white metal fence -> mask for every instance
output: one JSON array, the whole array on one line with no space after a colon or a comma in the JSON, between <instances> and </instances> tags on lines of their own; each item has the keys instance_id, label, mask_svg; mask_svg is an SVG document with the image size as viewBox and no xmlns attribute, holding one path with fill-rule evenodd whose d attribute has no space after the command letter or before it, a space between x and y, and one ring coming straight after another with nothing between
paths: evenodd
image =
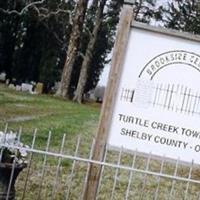
<instances>
[{"instance_id":1,"label":"white metal fence","mask_svg":"<svg viewBox=\"0 0 200 200\"><path fill-rule=\"evenodd\" d=\"M63 135L59 145L50 145L55 142L50 131L47 137L38 135L35 130L33 136L21 134L20 139L29 142L29 148L19 147L2 143L1 142L0 147L18 149L24 150L28 152L27 165L18 176L15 186L16 190L16 199L28 199L32 200L37 199L52 199L60 200L67 199L71 200L76 199L82 199L85 188L87 178L89 171L90 164L96 164L102 167L99 183L98 192L96 199L101 200L120 200L124 199L139 200L160 200L167 199L184 200L188 199L193 200L200 200L200 169L192 164L187 166L180 164L178 160L173 163L166 160L164 155L161 161L152 159L151 152L147 158L138 155L137 150L133 153L127 152L122 149L119 151L110 150L106 145L105 155L103 161L91 160L94 148L94 139L89 146L89 141L79 137L72 141ZM12 199L9 193L13 190L12 181L15 175L16 162L14 161L12 165L11 174L6 194L3 199ZM0 187L2 187L1 182Z\"/></svg>"}]
</instances>

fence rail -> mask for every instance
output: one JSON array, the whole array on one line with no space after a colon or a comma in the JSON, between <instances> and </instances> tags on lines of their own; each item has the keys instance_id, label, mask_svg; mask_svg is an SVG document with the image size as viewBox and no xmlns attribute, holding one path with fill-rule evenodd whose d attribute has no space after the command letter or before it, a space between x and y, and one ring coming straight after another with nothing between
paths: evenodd
<instances>
[{"instance_id":1,"label":"fence rail","mask_svg":"<svg viewBox=\"0 0 200 200\"><path fill-rule=\"evenodd\" d=\"M119 200L123 199L146 200L151 199L155 200L162 199L193 199L200 200L200 170L191 161L191 165L183 165L178 160L174 163L169 162L164 155L161 161L153 159L150 152L146 158L142 156L136 151L132 153L126 151L122 148L118 151L111 150L108 146L105 145L105 155L102 161L91 160L93 153L95 139L89 142L79 136L76 141L68 141L69 145L66 146L67 138L65 133L60 142L59 148L51 147L53 134L49 132L48 136L43 138L43 144L37 144L37 140L42 138L35 132L29 141L29 147L20 147L3 143L0 143L1 149L5 148L19 150L28 152L27 165L22 171L17 179L16 186L16 199L72 199L82 199L85 187L90 165L94 164L102 167L97 196L96 199L100 200L115 199ZM16 161L14 160L12 167L7 193L5 199L9 199L9 194L12 190L12 180L15 175L14 170L17 165ZM28 141L27 135L19 134L20 140L23 140L23 136L26 137L24 141Z\"/></svg>"}]
</instances>

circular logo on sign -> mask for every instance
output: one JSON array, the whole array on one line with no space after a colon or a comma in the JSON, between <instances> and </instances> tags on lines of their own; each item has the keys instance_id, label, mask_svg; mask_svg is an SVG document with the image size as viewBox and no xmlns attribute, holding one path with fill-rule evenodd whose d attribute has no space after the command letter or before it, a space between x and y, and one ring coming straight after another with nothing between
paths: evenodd
<instances>
[{"instance_id":1,"label":"circular logo on sign","mask_svg":"<svg viewBox=\"0 0 200 200\"><path fill-rule=\"evenodd\" d=\"M177 50L175 51L169 51L161 54L157 56L152 59L146 64L142 70L139 75L139 78L143 78L153 80L156 75L164 69L171 67L175 65L176 65L176 68L173 69L179 70L178 67L179 66L184 66L186 65L191 67L197 71L200 72L200 57L198 54L191 52L181 50Z\"/></svg>"}]
</instances>

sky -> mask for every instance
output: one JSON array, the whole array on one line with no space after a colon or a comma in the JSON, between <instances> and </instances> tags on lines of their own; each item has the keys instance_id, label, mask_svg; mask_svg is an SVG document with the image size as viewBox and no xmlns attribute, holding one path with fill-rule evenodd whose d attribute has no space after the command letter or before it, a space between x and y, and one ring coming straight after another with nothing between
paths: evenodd
<instances>
[{"instance_id":1,"label":"sky","mask_svg":"<svg viewBox=\"0 0 200 200\"><path fill-rule=\"evenodd\" d=\"M107 85L108 77L110 69L110 65L112 65L110 63L105 66L103 71L100 77L100 81L98 83L99 86L106 86Z\"/></svg>"}]
</instances>

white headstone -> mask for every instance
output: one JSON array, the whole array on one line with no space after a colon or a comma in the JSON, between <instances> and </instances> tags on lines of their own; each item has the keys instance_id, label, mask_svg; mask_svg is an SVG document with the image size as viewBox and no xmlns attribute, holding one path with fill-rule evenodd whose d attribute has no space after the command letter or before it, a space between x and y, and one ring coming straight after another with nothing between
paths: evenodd
<instances>
[{"instance_id":1,"label":"white headstone","mask_svg":"<svg viewBox=\"0 0 200 200\"><path fill-rule=\"evenodd\" d=\"M30 92L31 94L33 86L31 84L23 83L22 82L21 89L23 92Z\"/></svg>"},{"instance_id":2,"label":"white headstone","mask_svg":"<svg viewBox=\"0 0 200 200\"><path fill-rule=\"evenodd\" d=\"M15 88L14 84L9 84L9 86L7 86L11 89L15 89Z\"/></svg>"},{"instance_id":3,"label":"white headstone","mask_svg":"<svg viewBox=\"0 0 200 200\"><path fill-rule=\"evenodd\" d=\"M6 79L6 85L9 85L10 79Z\"/></svg>"},{"instance_id":4,"label":"white headstone","mask_svg":"<svg viewBox=\"0 0 200 200\"><path fill-rule=\"evenodd\" d=\"M4 72L3 71L0 75L0 81L6 81L6 73Z\"/></svg>"}]
</instances>

